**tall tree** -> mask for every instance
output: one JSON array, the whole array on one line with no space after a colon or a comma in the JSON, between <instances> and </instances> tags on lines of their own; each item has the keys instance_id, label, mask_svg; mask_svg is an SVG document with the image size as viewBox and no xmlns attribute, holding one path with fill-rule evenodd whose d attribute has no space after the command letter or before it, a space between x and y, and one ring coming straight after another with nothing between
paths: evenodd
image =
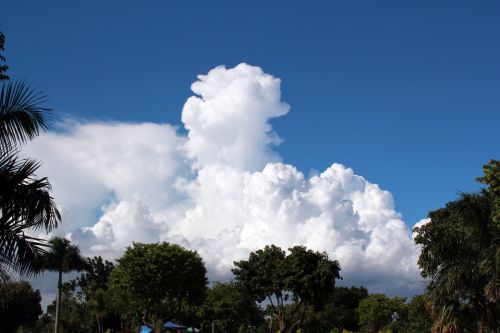
<instances>
[{"instance_id":1,"label":"tall tree","mask_svg":"<svg viewBox=\"0 0 500 333\"><path fill-rule=\"evenodd\" d=\"M36 161L28 159L21 159L18 152L19 146L34 138L47 129L51 118L51 110L43 107L45 96L33 90L24 82L2 82L0 94L0 239L0 284L9 280L9 271L14 271L22 275L36 274L36 262L43 252L46 245L45 241L28 235L30 231L38 231L42 229L49 231L56 227L60 221L60 215L50 194L51 188L47 178L38 178L35 173L39 165ZM7 77L3 74L7 67L0 65L0 80ZM0 50L3 50L4 36L0 32ZM0 54L0 63L5 59Z\"/></svg>"},{"instance_id":2,"label":"tall tree","mask_svg":"<svg viewBox=\"0 0 500 333\"><path fill-rule=\"evenodd\" d=\"M272 310L273 316L277 319L280 332L293 332L302 321L308 307L320 309L324 306L327 299L333 292L336 278L339 278L340 267L337 261L329 259L326 253L320 253L309 250L302 246L296 246L288 250L291 252L287 255L281 248L271 245L250 254L249 259L236 262L233 272L237 281L255 301L261 302L267 299ZM293 302L291 310L288 302Z\"/></svg>"},{"instance_id":3,"label":"tall tree","mask_svg":"<svg viewBox=\"0 0 500 333\"><path fill-rule=\"evenodd\" d=\"M110 310L108 299L108 284L110 275L114 267L113 263L103 259L99 256L87 260L87 264L83 273L75 282L80 287L82 295L84 299L84 304L92 315L93 319L95 319L96 328L99 333L103 333L105 330L105 320L112 321L114 315Z\"/></svg>"},{"instance_id":4,"label":"tall tree","mask_svg":"<svg viewBox=\"0 0 500 333\"><path fill-rule=\"evenodd\" d=\"M54 237L49 241L50 247L48 252L43 255L40 265L45 269L51 271L58 272L56 307L54 332L58 333L59 327L59 317L61 302L62 276L63 273L68 273L72 271L80 271L86 266L85 259L80 254L79 248L75 245L74 245L67 239L59 237Z\"/></svg>"},{"instance_id":5,"label":"tall tree","mask_svg":"<svg viewBox=\"0 0 500 333\"><path fill-rule=\"evenodd\" d=\"M111 273L109 287L116 309L130 318L131 323L141 312L143 324L151 326L159 319L183 319L183 307L190 305L201 305L205 297L207 280L205 267L201 258L197 252L188 250L178 245L164 242L162 243L148 244L134 243L132 247L128 247L123 256L117 260L118 264Z\"/></svg>"},{"instance_id":6,"label":"tall tree","mask_svg":"<svg viewBox=\"0 0 500 333\"><path fill-rule=\"evenodd\" d=\"M486 181L491 187L476 194L462 194L458 200L447 203L445 207L429 213L430 222L414 230L417 234L415 240L421 247L421 253L418 262L423 276L431 279L428 286L428 295L434 306L434 312L440 315L433 327L435 331L446 329L450 331L459 330L462 324L461 319L466 312L474 314L481 331L486 327L492 332L496 332L499 318L500 285L499 272L500 258L499 254L500 248L500 228L494 220L495 216L493 207L498 196L494 186L499 183L499 171L488 173L489 168L485 168L486 175L481 179Z\"/></svg>"}]
</instances>

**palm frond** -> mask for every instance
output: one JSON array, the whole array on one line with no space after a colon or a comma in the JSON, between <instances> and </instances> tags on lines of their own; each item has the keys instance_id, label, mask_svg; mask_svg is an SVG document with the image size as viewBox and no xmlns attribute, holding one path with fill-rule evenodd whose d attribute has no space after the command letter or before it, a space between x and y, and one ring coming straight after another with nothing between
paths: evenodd
<instances>
[{"instance_id":1,"label":"palm frond","mask_svg":"<svg viewBox=\"0 0 500 333\"><path fill-rule=\"evenodd\" d=\"M49 240L49 245L50 247L47 252L43 255L41 263L44 269L52 271L67 273L73 271L79 271L83 269L87 266L87 259L81 256L79 248L71 243L68 239L59 237L54 237Z\"/></svg>"},{"instance_id":2,"label":"palm frond","mask_svg":"<svg viewBox=\"0 0 500 333\"><path fill-rule=\"evenodd\" d=\"M24 228L32 228L36 230L43 228L50 231L57 226L61 218L51 195L50 194L51 186L46 177L41 178L37 178L35 173L39 166L39 163L30 159L19 160L16 153L11 153L0 156L0 188L2 188L0 195L0 209L4 213L11 211L14 215L10 217Z\"/></svg>"},{"instance_id":3,"label":"palm frond","mask_svg":"<svg viewBox=\"0 0 500 333\"><path fill-rule=\"evenodd\" d=\"M46 131L52 116L51 110L40 106L47 100L45 95L32 89L26 82L9 82L3 83L0 93L0 149L4 151L10 150L17 145L24 143L38 136L41 130Z\"/></svg>"},{"instance_id":4,"label":"palm frond","mask_svg":"<svg viewBox=\"0 0 500 333\"><path fill-rule=\"evenodd\" d=\"M25 159L19 159L16 152L0 155L0 268L0 280L8 278L8 271L13 270L22 275L35 275L39 270L37 263L47 247L47 242L43 240L29 235L29 233L40 229L49 231L56 227L61 219L60 215L50 194L51 187L46 178L36 178L35 173L39 165L36 161Z\"/></svg>"}]
</instances>

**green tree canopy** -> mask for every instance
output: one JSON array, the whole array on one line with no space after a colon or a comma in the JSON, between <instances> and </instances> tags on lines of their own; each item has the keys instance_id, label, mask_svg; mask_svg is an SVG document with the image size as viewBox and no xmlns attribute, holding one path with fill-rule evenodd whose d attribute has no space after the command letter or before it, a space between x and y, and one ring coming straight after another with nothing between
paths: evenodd
<instances>
[{"instance_id":1,"label":"green tree canopy","mask_svg":"<svg viewBox=\"0 0 500 333\"><path fill-rule=\"evenodd\" d=\"M407 304L408 310L408 317L405 332L412 333L430 332L433 321L431 316L430 305L429 301L426 295L418 295L413 297L411 301Z\"/></svg>"},{"instance_id":2,"label":"green tree canopy","mask_svg":"<svg viewBox=\"0 0 500 333\"><path fill-rule=\"evenodd\" d=\"M225 332L230 333L239 331L239 329L250 325L254 325L263 320L261 311L254 300L247 294L236 284L232 282L216 283L208 290L206 299L203 308L204 327L208 327L213 324L216 331L221 333Z\"/></svg>"},{"instance_id":3,"label":"green tree canopy","mask_svg":"<svg viewBox=\"0 0 500 333\"><path fill-rule=\"evenodd\" d=\"M309 308L306 312L303 322L300 326L301 332L320 333L329 332L333 329L337 329L340 333L344 330L355 332L359 332L359 320L358 309L360 301L368 296L367 288L362 287L336 287L333 293L326 303L325 307L321 310Z\"/></svg>"},{"instance_id":4,"label":"green tree canopy","mask_svg":"<svg viewBox=\"0 0 500 333\"><path fill-rule=\"evenodd\" d=\"M118 259L118 266L111 272L109 289L112 295L115 308L130 318L135 318L138 313L142 313L142 320L144 324L150 324L159 319L182 319L181 311L184 305L196 304L201 305L205 297L207 280L205 267L201 258L196 251L190 251L178 245L165 243L146 244L136 243L127 248L123 256Z\"/></svg>"},{"instance_id":5,"label":"green tree canopy","mask_svg":"<svg viewBox=\"0 0 500 333\"><path fill-rule=\"evenodd\" d=\"M25 281L21 281L19 282L11 282L0 286L0 320L2 332L10 333L15 331L19 326L32 326L36 323L38 318L42 313L41 304L40 306L41 298L39 290L33 290L29 282Z\"/></svg>"},{"instance_id":6,"label":"green tree canopy","mask_svg":"<svg viewBox=\"0 0 500 333\"><path fill-rule=\"evenodd\" d=\"M465 313L471 312L475 317L479 326L489 327L490 332L496 332L498 323L496 318L500 318L499 308L500 294L500 280L499 276L500 256L500 229L494 221L494 206L498 196L497 188L499 181L498 163L490 162L485 168L485 176L480 179L491 186L477 194L462 194L458 200L447 203L445 207L429 213L430 222L414 230L417 234L415 240L421 247L421 253L418 261L422 276L429 278L428 295L440 317L435 321L434 330L460 330L464 324Z\"/></svg>"},{"instance_id":7,"label":"green tree canopy","mask_svg":"<svg viewBox=\"0 0 500 333\"><path fill-rule=\"evenodd\" d=\"M396 297L392 299L383 294L371 294L360 302L358 312L359 310L359 322L363 331L372 333L376 333L383 329L391 328L392 325L395 329L397 327L396 322L399 318L405 316L404 299Z\"/></svg>"},{"instance_id":8,"label":"green tree canopy","mask_svg":"<svg viewBox=\"0 0 500 333\"><path fill-rule=\"evenodd\" d=\"M500 228L500 161L496 160L490 160L483 168L484 176L477 178L478 181L489 186L485 189L491 196L493 201L492 218L497 227Z\"/></svg>"},{"instance_id":9,"label":"green tree canopy","mask_svg":"<svg viewBox=\"0 0 500 333\"><path fill-rule=\"evenodd\" d=\"M99 256L87 260L83 274L74 282L81 288L81 293L83 297L84 305L91 314L92 321L95 321L95 328L99 333L103 333L105 329L114 326L117 317L111 309L108 292L108 284L111 273L114 268L114 264L106 260L104 260Z\"/></svg>"},{"instance_id":10,"label":"green tree canopy","mask_svg":"<svg viewBox=\"0 0 500 333\"><path fill-rule=\"evenodd\" d=\"M250 254L249 259L236 262L233 270L236 280L255 301L261 302L265 300L269 302L273 316L277 319L280 332L293 332L302 321L308 306L318 309L323 308L327 299L333 292L336 278L339 278L340 266L336 260L330 260L326 253L315 252L302 246L296 246L289 249L290 253L288 255L279 247L271 245ZM291 311L284 308L289 302L293 302Z\"/></svg>"}]
</instances>

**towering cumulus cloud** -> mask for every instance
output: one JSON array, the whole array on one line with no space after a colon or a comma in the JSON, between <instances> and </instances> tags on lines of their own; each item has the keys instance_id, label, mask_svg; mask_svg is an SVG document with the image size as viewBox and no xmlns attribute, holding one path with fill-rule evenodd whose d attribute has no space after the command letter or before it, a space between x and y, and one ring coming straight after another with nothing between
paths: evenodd
<instances>
[{"instance_id":1,"label":"towering cumulus cloud","mask_svg":"<svg viewBox=\"0 0 500 333\"><path fill-rule=\"evenodd\" d=\"M86 255L103 255L110 258L118 257L132 241L144 242L165 241L174 242L198 251L204 259L212 279L229 279L233 261L245 258L249 252L271 243L286 248L299 244L327 253L340 261L345 284L364 284L372 291L409 294L421 289L416 263L417 251L408 228L395 208L391 194L366 180L343 165L333 164L321 174L308 178L293 166L283 163L273 148L282 142L269 123L270 119L288 114L289 106L281 101L280 80L253 66L241 64L233 68L217 67L205 75L200 75L191 87L195 95L187 99L182 112L182 120L188 136L181 135L169 124L65 123L63 131L48 133L28 146L29 153L44 161L43 173L48 175L54 187L54 195L64 214L64 226L60 231L73 239Z\"/></svg>"}]
</instances>

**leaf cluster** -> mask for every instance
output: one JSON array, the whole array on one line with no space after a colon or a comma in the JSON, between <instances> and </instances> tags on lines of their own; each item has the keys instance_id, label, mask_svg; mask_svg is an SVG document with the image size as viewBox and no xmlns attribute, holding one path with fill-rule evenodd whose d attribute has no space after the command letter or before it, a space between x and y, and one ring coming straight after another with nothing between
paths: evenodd
<instances>
[{"instance_id":1,"label":"leaf cluster","mask_svg":"<svg viewBox=\"0 0 500 333\"><path fill-rule=\"evenodd\" d=\"M201 304L205 296L207 280L205 267L201 258L197 252L184 249L178 245L164 242L152 244L135 243L125 251L124 255L118 260L118 264L111 273L109 287L116 308L126 314L133 315L142 312L145 319L151 315L156 320L168 316L172 318L179 314L184 304Z\"/></svg>"}]
</instances>

